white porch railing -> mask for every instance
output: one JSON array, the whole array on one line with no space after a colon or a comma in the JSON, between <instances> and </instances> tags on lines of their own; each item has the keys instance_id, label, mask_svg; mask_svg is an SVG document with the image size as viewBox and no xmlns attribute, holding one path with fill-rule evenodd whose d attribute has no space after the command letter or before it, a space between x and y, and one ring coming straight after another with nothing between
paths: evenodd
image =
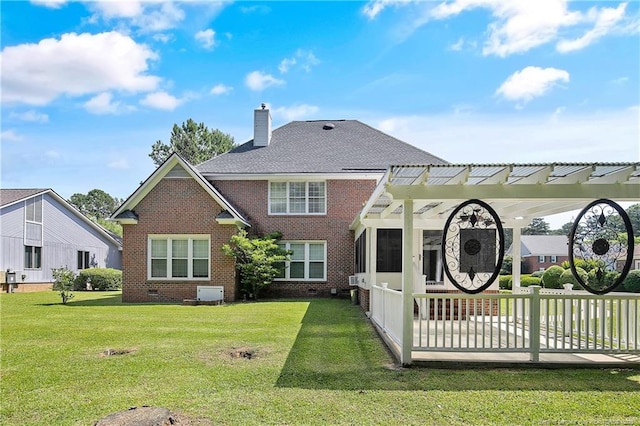
<instances>
[{"instance_id":1,"label":"white porch railing","mask_svg":"<svg viewBox=\"0 0 640 426\"><path fill-rule=\"evenodd\" d=\"M383 331L397 344L401 345L402 333L402 292L374 285L372 285L370 294L371 300L371 318L377 325Z\"/></svg>"},{"instance_id":2,"label":"white porch railing","mask_svg":"<svg viewBox=\"0 0 640 426\"><path fill-rule=\"evenodd\" d=\"M539 353L563 353L640 354L640 299L638 295L611 293L600 297L585 292L543 291L536 287L531 287L520 294L482 294L478 295L456 294L413 294L420 311L414 327L413 351L462 352L518 352L531 353L531 361L539 361Z\"/></svg>"}]
</instances>

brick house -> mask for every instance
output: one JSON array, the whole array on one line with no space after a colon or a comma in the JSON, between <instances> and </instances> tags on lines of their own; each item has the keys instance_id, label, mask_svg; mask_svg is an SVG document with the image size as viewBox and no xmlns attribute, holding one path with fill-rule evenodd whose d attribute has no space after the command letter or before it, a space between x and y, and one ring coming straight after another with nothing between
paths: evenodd
<instances>
[{"instance_id":1,"label":"brick house","mask_svg":"<svg viewBox=\"0 0 640 426\"><path fill-rule=\"evenodd\" d=\"M257 236L279 230L283 235L282 242L293 254L284 272L264 292L264 297L292 297L340 295L349 291L349 279L354 273L357 242L351 224L391 164L446 164L445 161L356 120L294 121L272 131L269 109L254 110L254 138L230 151L193 167L175 153L166 160L122 205L111 217L123 225L123 301L134 302L159 300L172 301L195 298L199 286L222 287L225 301L235 301L239 296L233 260L222 255L221 247L241 225Z\"/></svg>"},{"instance_id":2,"label":"brick house","mask_svg":"<svg viewBox=\"0 0 640 426\"><path fill-rule=\"evenodd\" d=\"M569 260L568 253L568 240L567 236L561 235L521 235L521 247L522 269L522 273L531 273L544 270L553 265L560 265L561 263ZM512 252L512 246L506 251L509 256Z\"/></svg>"}]
</instances>

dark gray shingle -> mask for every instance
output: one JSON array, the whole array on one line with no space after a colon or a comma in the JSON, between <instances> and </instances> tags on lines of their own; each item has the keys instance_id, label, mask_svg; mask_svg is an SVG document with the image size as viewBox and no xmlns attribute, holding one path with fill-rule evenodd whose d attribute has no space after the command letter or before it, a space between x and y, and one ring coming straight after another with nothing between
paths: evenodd
<instances>
[{"instance_id":1,"label":"dark gray shingle","mask_svg":"<svg viewBox=\"0 0 640 426\"><path fill-rule=\"evenodd\" d=\"M391 164L447 164L444 160L360 122L355 120L320 120L316 121L295 121L273 130L270 144L266 147L254 147L252 140L224 154L204 162L196 167L201 173L240 174L327 173L382 172ZM327 129L326 123L332 123L335 127Z\"/></svg>"}]
</instances>

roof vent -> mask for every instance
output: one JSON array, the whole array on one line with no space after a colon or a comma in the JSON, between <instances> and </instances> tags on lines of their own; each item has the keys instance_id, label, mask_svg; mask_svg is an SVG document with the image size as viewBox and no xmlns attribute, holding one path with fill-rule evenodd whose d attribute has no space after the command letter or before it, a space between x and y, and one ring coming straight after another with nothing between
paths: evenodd
<instances>
[{"instance_id":1,"label":"roof vent","mask_svg":"<svg viewBox=\"0 0 640 426\"><path fill-rule=\"evenodd\" d=\"M335 125L332 123L326 123L323 125L323 129L326 130L331 130L335 128Z\"/></svg>"}]
</instances>

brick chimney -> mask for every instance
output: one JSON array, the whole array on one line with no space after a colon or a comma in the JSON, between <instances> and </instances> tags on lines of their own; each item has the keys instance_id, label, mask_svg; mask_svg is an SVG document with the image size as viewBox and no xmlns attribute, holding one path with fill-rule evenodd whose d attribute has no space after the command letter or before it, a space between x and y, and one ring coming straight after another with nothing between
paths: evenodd
<instances>
[{"instance_id":1,"label":"brick chimney","mask_svg":"<svg viewBox=\"0 0 640 426\"><path fill-rule=\"evenodd\" d=\"M269 110L263 102L260 109L254 110L254 142L253 140L254 147L265 147L269 145L271 138L271 118Z\"/></svg>"}]
</instances>

